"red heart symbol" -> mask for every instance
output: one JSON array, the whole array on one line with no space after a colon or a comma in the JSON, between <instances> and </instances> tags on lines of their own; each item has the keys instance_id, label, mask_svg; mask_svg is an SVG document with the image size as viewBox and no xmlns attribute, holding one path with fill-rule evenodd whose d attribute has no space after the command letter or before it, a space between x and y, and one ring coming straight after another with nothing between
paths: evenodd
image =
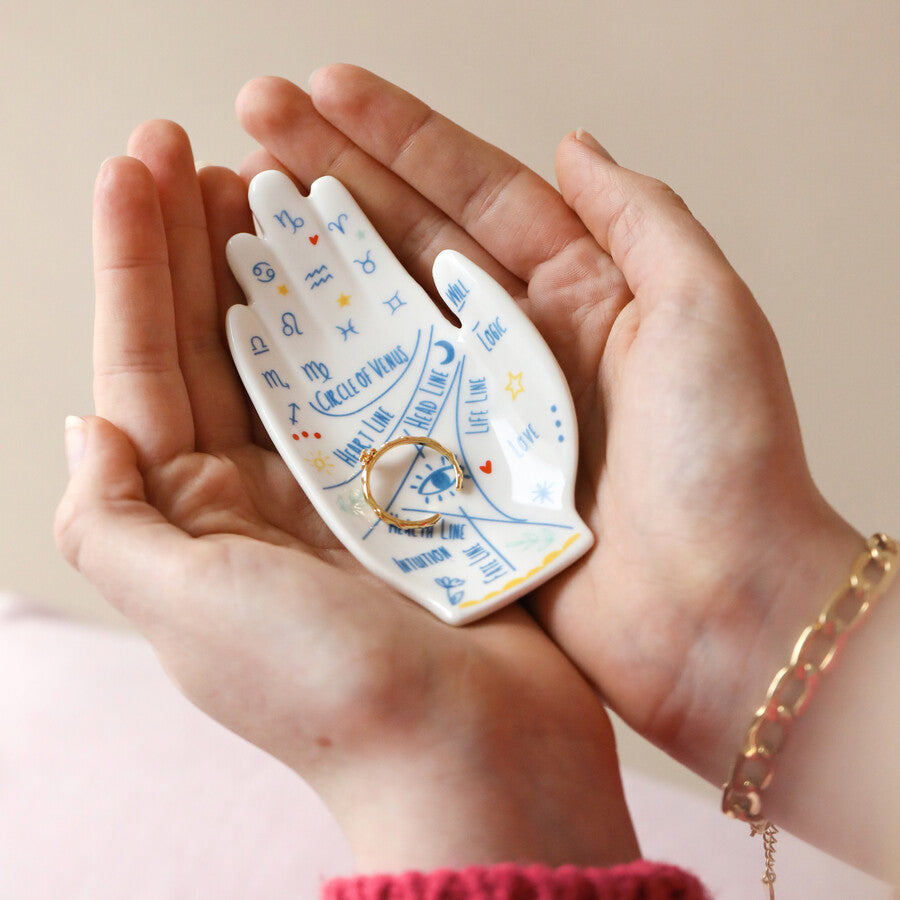
<instances>
[{"instance_id":1,"label":"red heart symbol","mask_svg":"<svg viewBox=\"0 0 900 900\"><path fill-rule=\"evenodd\" d=\"M314 245L316 245L318 241L319 237L317 234L309 237L309 241Z\"/></svg>"},{"instance_id":2,"label":"red heart symbol","mask_svg":"<svg viewBox=\"0 0 900 900\"><path fill-rule=\"evenodd\" d=\"M479 466L480 470L486 474L491 474L492 470L492 464L490 459L483 464Z\"/></svg>"}]
</instances>

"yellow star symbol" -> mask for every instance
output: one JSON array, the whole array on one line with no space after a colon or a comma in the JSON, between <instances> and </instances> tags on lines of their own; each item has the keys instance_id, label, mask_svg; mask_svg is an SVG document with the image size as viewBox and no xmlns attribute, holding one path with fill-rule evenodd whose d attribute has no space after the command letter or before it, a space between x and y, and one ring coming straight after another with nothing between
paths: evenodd
<instances>
[{"instance_id":1,"label":"yellow star symbol","mask_svg":"<svg viewBox=\"0 0 900 900\"><path fill-rule=\"evenodd\" d=\"M288 290L287 285L283 284L278 287L278 292L283 296L288 294Z\"/></svg>"},{"instance_id":2,"label":"yellow star symbol","mask_svg":"<svg viewBox=\"0 0 900 900\"><path fill-rule=\"evenodd\" d=\"M343 293L337 298L337 302L340 307L344 307L349 305L350 296Z\"/></svg>"},{"instance_id":3,"label":"yellow star symbol","mask_svg":"<svg viewBox=\"0 0 900 900\"><path fill-rule=\"evenodd\" d=\"M518 394L524 392L524 388L522 384L522 372L515 374L508 372L509 378L508 383L504 389L510 392L513 400L515 400Z\"/></svg>"}]
</instances>

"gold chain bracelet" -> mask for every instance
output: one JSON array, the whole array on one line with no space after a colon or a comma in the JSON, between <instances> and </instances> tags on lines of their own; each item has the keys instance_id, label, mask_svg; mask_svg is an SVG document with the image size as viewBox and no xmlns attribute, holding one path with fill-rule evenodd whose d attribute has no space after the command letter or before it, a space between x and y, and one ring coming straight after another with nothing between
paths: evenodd
<instances>
[{"instance_id":1,"label":"gold chain bracelet","mask_svg":"<svg viewBox=\"0 0 900 900\"><path fill-rule=\"evenodd\" d=\"M817 620L803 631L794 648L789 665L781 669L770 684L765 703L757 710L723 793L722 808L726 815L750 823L752 835L763 834L766 868L763 882L768 888L770 897L774 899L774 850L776 827L762 815L762 795L772 782L774 768L774 759L784 747L795 719L805 710L823 675L832 665L847 636L859 626L877 600L887 591L898 569L898 542L878 532L867 540L865 549L855 561L848 579L831 597Z\"/></svg>"}]
</instances>

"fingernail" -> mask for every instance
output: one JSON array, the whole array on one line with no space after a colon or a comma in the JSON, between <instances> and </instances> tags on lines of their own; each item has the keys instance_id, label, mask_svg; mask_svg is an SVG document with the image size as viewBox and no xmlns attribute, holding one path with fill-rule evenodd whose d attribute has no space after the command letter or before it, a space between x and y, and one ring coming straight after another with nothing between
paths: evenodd
<instances>
[{"instance_id":1,"label":"fingernail","mask_svg":"<svg viewBox=\"0 0 900 900\"><path fill-rule=\"evenodd\" d=\"M312 72L309 77L307 81L307 88L310 89L314 80L318 72L320 71L321 67L319 67Z\"/></svg>"},{"instance_id":2,"label":"fingernail","mask_svg":"<svg viewBox=\"0 0 900 900\"><path fill-rule=\"evenodd\" d=\"M585 129L579 128L575 134L575 139L584 144L608 159L612 160L611 156L605 148Z\"/></svg>"},{"instance_id":3,"label":"fingernail","mask_svg":"<svg viewBox=\"0 0 900 900\"><path fill-rule=\"evenodd\" d=\"M84 418L76 416L67 416L65 420L65 450L68 469L70 477L74 475L83 457L86 440L86 431Z\"/></svg>"}]
</instances>

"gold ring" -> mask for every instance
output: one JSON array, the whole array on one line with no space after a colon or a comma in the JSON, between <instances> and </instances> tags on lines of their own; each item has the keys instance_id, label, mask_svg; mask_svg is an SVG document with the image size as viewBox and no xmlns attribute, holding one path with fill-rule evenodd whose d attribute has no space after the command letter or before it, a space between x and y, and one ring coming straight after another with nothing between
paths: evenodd
<instances>
[{"instance_id":1,"label":"gold ring","mask_svg":"<svg viewBox=\"0 0 900 900\"><path fill-rule=\"evenodd\" d=\"M448 459L454 467L456 474L456 489L460 490L463 485L463 471L452 452L438 442L427 436L404 436L385 443L378 448L370 448L360 452L360 461L362 465L362 487L365 500L379 518L387 523L402 529L426 527L434 524L442 517L439 512L421 520L405 520L388 513L377 501L372 494L369 482L369 475L377 460L386 452L398 446L411 444L427 446Z\"/></svg>"}]
</instances>

